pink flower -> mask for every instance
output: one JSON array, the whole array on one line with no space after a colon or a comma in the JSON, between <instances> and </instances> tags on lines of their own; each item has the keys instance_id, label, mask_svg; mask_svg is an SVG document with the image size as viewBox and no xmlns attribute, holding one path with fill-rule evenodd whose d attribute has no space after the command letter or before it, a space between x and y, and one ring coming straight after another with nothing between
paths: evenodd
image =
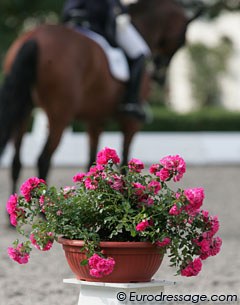
<instances>
[{"instance_id":1,"label":"pink flower","mask_svg":"<svg viewBox=\"0 0 240 305\"><path fill-rule=\"evenodd\" d=\"M205 210L203 210L201 211L203 218L203 220L206 222L208 222L209 218L209 211Z\"/></svg>"},{"instance_id":2,"label":"pink flower","mask_svg":"<svg viewBox=\"0 0 240 305\"><path fill-rule=\"evenodd\" d=\"M112 189L119 191L121 191L123 189L124 183L122 177L118 175L113 175L113 180L109 181L109 183Z\"/></svg>"},{"instance_id":3,"label":"pink flower","mask_svg":"<svg viewBox=\"0 0 240 305\"><path fill-rule=\"evenodd\" d=\"M136 182L138 183L133 183L133 186L135 190L135 194L138 196L142 196L144 192L146 189L146 187L140 183Z\"/></svg>"},{"instance_id":4,"label":"pink flower","mask_svg":"<svg viewBox=\"0 0 240 305\"><path fill-rule=\"evenodd\" d=\"M182 211L182 209L179 209L176 204L174 204L169 211L169 214L172 215L179 215Z\"/></svg>"},{"instance_id":5,"label":"pink flower","mask_svg":"<svg viewBox=\"0 0 240 305\"><path fill-rule=\"evenodd\" d=\"M197 239L192 241L195 243L200 247L200 259L204 260L208 258L210 255L210 246L212 242L211 238L209 238L209 234L202 233L204 234Z\"/></svg>"},{"instance_id":6,"label":"pink flower","mask_svg":"<svg viewBox=\"0 0 240 305\"><path fill-rule=\"evenodd\" d=\"M148 188L149 190L154 192L155 195L159 193L158 192L161 190L161 185L158 181L154 180L152 181L148 184Z\"/></svg>"},{"instance_id":7,"label":"pink flower","mask_svg":"<svg viewBox=\"0 0 240 305\"><path fill-rule=\"evenodd\" d=\"M49 240L46 244L41 250L43 251L47 251L51 249L53 244L53 241Z\"/></svg>"},{"instance_id":8,"label":"pink flower","mask_svg":"<svg viewBox=\"0 0 240 305\"><path fill-rule=\"evenodd\" d=\"M99 176L99 174L101 174L104 169L104 166L102 165L97 164L97 165L91 167L88 173L88 175L92 175L93 174L95 176Z\"/></svg>"},{"instance_id":9,"label":"pink flower","mask_svg":"<svg viewBox=\"0 0 240 305\"><path fill-rule=\"evenodd\" d=\"M18 198L17 194L12 195L10 196L6 206L7 211L9 215L16 212L17 202L18 204Z\"/></svg>"},{"instance_id":10,"label":"pink flower","mask_svg":"<svg viewBox=\"0 0 240 305\"><path fill-rule=\"evenodd\" d=\"M97 267L98 262L102 259L98 254L92 254L94 255L90 257L88 261L89 267L93 269L96 269Z\"/></svg>"},{"instance_id":11,"label":"pink flower","mask_svg":"<svg viewBox=\"0 0 240 305\"><path fill-rule=\"evenodd\" d=\"M7 211L10 216L10 223L14 226L16 227L17 225L18 214L20 210L17 207L18 202L18 198L17 194L15 194L10 196L6 206Z\"/></svg>"},{"instance_id":12,"label":"pink flower","mask_svg":"<svg viewBox=\"0 0 240 305\"><path fill-rule=\"evenodd\" d=\"M179 155L171 156L170 155L165 157L160 160L160 164L171 173L174 177L173 179L175 182L180 180L185 172L186 170L186 166L185 162Z\"/></svg>"},{"instance_id":13,"label":"pink flower","mask_svg":"<svg viewBox=\"0 0 240 305\"><path fill-rule=\"evenodd\" d=\"M41 195L39 199L39 203L41 208L41 212L44 213L45 213L45 209L44 205L45 201L45 196L43 195Z\"/></svg>"},{"instance_id":14,"label":"pink flower","mask_svg":"<svg viewBox=\"0 0 240 305\"><path fill-rule=\"evenodd\" d=\"M25 214L24 210L20 208L18 208L18 196L19 195L15 194L9 197L6 207L7 211L9 215L11 226L12 224L15 228L17 226L18 222L18 218L23 217Z\"/></svg>"},{"instance_id":15,"label":"pink flower","mask_svg":"<svg viewBox=\"0 0 240 305\"><path fill-rule=\"evenodd\" d=\"M73 177L73 181L74 183L81 182L82 182L84 178L86 175L85 173L78 173Z\"/></svg>"},{"instance_id":16,"label":"pink flower","mask_svg":"<svg viewBox=\"0 0 240 305\"><path fill-rule=\"evenodd\" d=\"M11 225L15 226L16 228L17 224L17 213L15 212L11 214L10 215L10 221Z\"/></svg>"},{"instance_id":17,"label":"pink flower","mask_svg":"<svg viewBox=\"0 0 240 305\"><path fill-rule=\"evenodd\" d=\"M129 161L128 166L128 167L131 171L140 173L144 168L144 165L142 161L138 159L133 158Z\"/></svg>"},{"instance_id":18,"label":"pink flower","mask_svg":"<svg viewBox=\"0 0 240 305\"><path fill-rule=\"evenodd\" d=\"M201 270L202 266L202 263L200 258L197 258L195 259L183 269L181 271L181 275L184 276L188 277L193 276L194 276L198 275Z\"/></svg>"},{"instance_id":19,"label":"pink flower","mask_svg":"<svg viewBox=\"0 0 240 305\"><path fill-rule=\"evenodd\" d=\"M219 229L219 221L217 216L211 216L210 219L211 227L211 231L209 232L211 236L215 235L218 231Z\"/></svg>"},{"instance_id":20,"label":"pink flower","mask_svg":"<svg viewBox=\"0 0 240 305\"><path fill-rule=\"evenodd\" d=\"M220 237L215 237L214 239L212 235L209 231L207 232L203 232L203 234L196 240L193 241L200 247L200 258L203 260L207 259L209 256L213 256L217 255L220 251L222 243L222 241Z\"/></svg>"},{"instance_id":21,"label":"pink flower","mask_svg":"<svg viewBox=\"0 0 240 305\"><path fill-rule=\"evenodd\" d=\"M88 189L93 190L97 189L98 185L98 184L97 180L89 178L88 177L85 181L85 187Z\"/></svg>"},{"instance_id":22,"label":"pink flower","mask_svg":"<svg viewBox=\"0 0 240 305\"><path fill-rule=\"evenodd\" d=\"M162 168L160 171L156 172L156 176L160 178L160 180L164 182L165 181L169 179L170 177L170 171L167 169L166 168Z\"/></svg>"},{"instance_id":23,"label":"pink flower","mask_svg":"<svg viewBox=\"0 0 240 305\"><path fill-rule=\"evenodd\" d=\"M208 240L207 239L203 239L201 243L200 242L201 251L204 252L208 252L210 248L210 244Z\"/></svg>"},{"instance_id":24,"label":"pink flower","mask_svg":"<svg viewBox=\"0 0 240 305\"><path fill-rule=\"evenodd\" d=\"M90 275L93 277L97 278L101 278L103 276L100 271L101 270L94 269L90 269Z\"/></svg>"},{"instance_id":25,"label":"pink flower","mask_svg":"<svg viewBox=\"0 0 240 305\"><path fill-rule=\"evenodd\" d=\"M25 251L22 243L15 248L11 247L8 247L8 254L11 259L19 263L20 264L24 264L28 263L29 259L29 253Z\"/></svg>"},{"instance_id":26,"label":"pink flower","mask_svg":"<svg viewBox=\"0 0 240 305\"><path fill-rule=\"evenodd\" d=\"M190 188L192 189L188 189L184 190L184 194L189 202L191 204L187 206L186 205L186 209L192 210L196 210L200 208L202 205L204 198L204 189L202 188Z\"/></svg>"},{"instance_id":27,"label":"pink flower","mask_svg":"<svg viewBox=\"0 0 240 305\"><path fill-rule=\"evenodd\" d=\"M150 173L152 174L156 174L160 169L160 164L152 164L149 170Z\"/></svg>"},{"instance_id":28,"label":"pink flower","mask_svg":"<svg viewBox=\"0 0 240 305\"><path fill-rule=\"evenodd\" d=\"M152 198L147 194L143 194L139 196L137 200L138 200L138 203L142 203L148 206L152 206L154 203L154 199ZM138 206L140 207L143 206L139 204Z\"/></svg>"},{"instance_id":29,"label":"pink flower","mask_svg":"<svg viewBox=\"0 0 240 305\"><path fill-rule=\"evenodd\" d=\"M153 198L149 197L148 196L146 200L144 200L144 201L147 206L151 206L155 203L154 202Z\"/></svg>"},{"instance_id":30,"label":"pink flower","mask_svg":"<svg viewBox=\"0 0 240 305\"><path fill-rule=\"evenodd\" d=\"M31 199L31 191L37 187L38 187L39 184L46 184L46 182L42 179L40 179L36 177L32 177L25 181L20 188L21 192L25 198L28 203Z\"/></svg>"},{"instance_id":31,"label":"pink flower","mask_svg":"<svg viewBox=\"0 0 240 305\"><path fill-rule=\"evenodd\" d=\"M44 204L45 200L45 196L43 195L41 195L39 199L40 206L42 206Z\"/></svg>"},{"instance_id":32,"label":"pink flower","mask_svg":"<svg viewBox=\"0 0 240 305\"><path fill-rule=\"evenodd\" d=\"M203 260L207 259L209 256L213 256L217 255L220 251L221 250L222 240L220 237L215 237L217 238L211 238L204 242L204 244L208 242L208 246L204 247L203 246L203 241L198 243L197 243L201 248L201 253L200 258Z\"/></svg>"},{"instance_id":33,"label":"pink flower","mask_svg":"<svg viewBox=\"0 0 240 305\"><path fill-rule=\"evenodd\" d=\"M41 245L37 244L37 242L35 238L34 233L30 234L29 238L31 242L37 249L42 251L46 251L50 250L53 244L53 240L52 235L54 235L50 232L49 232L44 236L42 237L44 242L45 242L44 245Z\"/></svg>"},{"instance_id":34,"label":"pink flower","mask_svg":"<svg viewBox=\"0 0 240 305\"><path fill-rule=\"evenodd\" d=\"M63 188L63 192L64 198L72 198L70 197L74 196L75 190L76 190L75 186L66 186Z\"/></svg>"},{"instance_id":35,"label":"pink flower","mask_svg":"<svg viewBox=\"0 0 240 305\"><path fill-rule=\"evenodd\" d=\"M136 230L139 231L144 231L149 225L149 224L148 220L145 220L141 222L136 226Z\"/></svg>"},{"instance_id":36,"label":"pink flower","mask_svg":"<svg viewBox=\"0 0 240 305\"><path fill-rule=\"evenodd\" d=\"M161 247L165 247L169 244L171 243L171 239L167 237L165 237L161 242L159 241L156 242L157 246Z\"/></svg>"},{"instance_id":37,"label":"pink flower","mask_svg":"<svg viewBox=\"0 0 240 305\"><path fill-rule=\"evenodd\" d=\"M107 147L104 148L104 149L100 151L97 155L97 161L96 159L97 164L105 165L106 164L111 160L114 164L116 164L120 163L120 159L117 154L115 150Z\"/></svg>"},{"instance_id":38,"label":"pink flower","mask_svg":"<svg viewBox=\"0 0 240 305\"><path fill-rule=\"evenodd\" d=\"M210 255L209 251L207 252L202 252L200 256L201 261L202 260L206 260Z\"/></svg>"},{"instance_id":39,"label":"pink flower","mask_svg":"<svg viewBox=\"0 0 240 305\"><path fill-rule=\"evenodd\" d=\"M215 237L214 239L213 237L212 243L210 247L210 252L211 256L215 256L216 255L220 252L222 244L222 239L219 237Z\"/></svg>"},{"instance_id":40,"label":"pink flower","mask_svg":"<svg viewBox=\"0 0 240 305\"><path fill-rule=\"evenodd\" d=\"M202 253L207 252L209 251L211 242L209 239L203 239L203 240L197 243L200 247L201 249L201 251Z\"/></svg>"},{"instance_id":41,"label":"pink flower","mask_svg":"<svg viewBox=\"0 0 240 305\"><path fill-rule=\"evenodd\" d=\"M103 258L98 262L97 266L97 270L99 270L100 271L102 275L110 275L108 274L112 273L115 263L115 260L113 258L109 258L105 259Z\"/></svg>"},{"instance_id":42,"label":"pink flower","mask_svg":"<svg viewBox=\"0 0 240 305\"><path fill-rule=\"evenodd\" d=\"M106 259L101 257L97 254L94 254L93 256L89 258L88 262L90 269L90 274L91 276L99 278L110 274L113 270L115 264L115 260L112 258L108 258Z\"/></svg>"}]
</instances>

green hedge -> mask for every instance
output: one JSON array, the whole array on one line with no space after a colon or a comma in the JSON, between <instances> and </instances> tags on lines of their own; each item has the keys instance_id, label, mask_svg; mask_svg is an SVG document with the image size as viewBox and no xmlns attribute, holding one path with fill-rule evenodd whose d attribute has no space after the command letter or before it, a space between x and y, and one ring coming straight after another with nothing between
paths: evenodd
<instances>
[{"instance_id":1,"label":"green hedge","mask_svg":"<svg viewBox=\"0 0 240 305\"><path fill-rule=\"evenodd\" d=\"M174 132L207 131L240 131L240 112L231 112L224 110L220 108L209 108L199 111L186 114L180 114L166 109L166 108L154 106L152 110L154 117L152 122L144 126L142 130L145 131L170 131ZM109 131L118 131L119 129L117 124L113 122L109 122L104 130ZM84 131L84 125L77 122L73 124L73 131Z\"/></svg>"}]
</instances>

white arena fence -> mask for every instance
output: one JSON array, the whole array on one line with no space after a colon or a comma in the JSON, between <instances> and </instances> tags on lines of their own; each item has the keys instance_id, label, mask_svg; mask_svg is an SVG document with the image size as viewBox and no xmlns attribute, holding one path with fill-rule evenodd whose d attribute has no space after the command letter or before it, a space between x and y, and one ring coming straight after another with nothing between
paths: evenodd
<instances>
[{"instance_id":1,"label":"white arena fence","mask_svg":"<svg viewBox=\"0 0 240 305\"><path fill-rule=\"evenodd\" d=\"M174 155L178 154L182 156L188 164L198 165L213 164L240 164L240 132L139 132L135 137L131 147L130 157L138 158L147 164L158 162L161 157L168 155ZM83 132L73 132L69 127L64 133L62 140L55 153L53 159L53 166L83 166L87 164L88 158L88 141L87 134ZM36 117L34 121L32 132L25 135L21 151L21 158L24 166L35 166L36 162L45 142L47 134L47 123L45 115L41 111L37 111ZM99 149L107 146L116 149L121 157L122 137L121 132L104 132L100 138ZM13 154L13 148L11 142L7 147L0 163L4 167L10 166Z\"/></svg>"}]
</instances>

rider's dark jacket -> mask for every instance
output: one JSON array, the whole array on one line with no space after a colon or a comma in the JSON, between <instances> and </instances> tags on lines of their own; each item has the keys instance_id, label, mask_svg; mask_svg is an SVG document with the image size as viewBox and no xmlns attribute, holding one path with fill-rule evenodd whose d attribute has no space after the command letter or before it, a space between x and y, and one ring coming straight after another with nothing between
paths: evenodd
<instances>
[{"instance_id":1,"label":"rider's dark jacket","mask_svg":"<svg viewBox=\"0 0 240 305\"><path fill-rule=\"evenodd\" d=\"M63 22L67 22L72 21L77 24L87 26L92 30L102 35L108 39L110 43L115 44L115 24L116 16L127 12L127 8L118 0L67 0L64 7L62 16Z\"/></svg>"}]
</instances>

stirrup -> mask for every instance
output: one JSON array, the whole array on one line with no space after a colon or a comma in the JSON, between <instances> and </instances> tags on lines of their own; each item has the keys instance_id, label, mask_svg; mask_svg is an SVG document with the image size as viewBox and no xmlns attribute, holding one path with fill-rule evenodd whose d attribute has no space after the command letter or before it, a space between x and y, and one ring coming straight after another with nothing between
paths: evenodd
<instances>
[{"instance_id":1,"label":"stirrup","mask_svg":"<svg viewBox=\"0 0 240 305\"><path fill-rule=\"evenodd\" d=\"M125 104L121 104L119 108L119 111L124 114L135 117L137 119L141 121L146 122L147 120L147 114L145 110L142 106L142 105L137 104L133 103L129 103Z\"/></svg>"}]
</instances>

